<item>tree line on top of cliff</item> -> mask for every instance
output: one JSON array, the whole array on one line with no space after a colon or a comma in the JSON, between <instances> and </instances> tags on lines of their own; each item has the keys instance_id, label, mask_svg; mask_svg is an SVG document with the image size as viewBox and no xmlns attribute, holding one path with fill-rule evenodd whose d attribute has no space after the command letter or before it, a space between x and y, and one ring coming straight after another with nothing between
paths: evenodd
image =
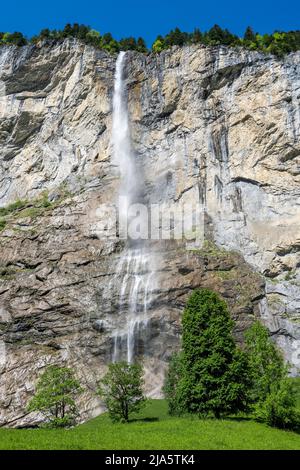
<instances>
[{"instance_id":1,"label":"tree line on top of cliff","mask_svg":"<svg viewBox=\"0 0 300 470\"><path fill-rule=\"evenodd\" d=\"M154 42L151 49L154 52L158 53L173 46L181 46L193 44L200 44L212 46L224 45L230 47L242 47L251 50L255 50L276 55L276 56L281 57L288 53L300 50L300 30L285 32L276 31L272 34L263 34L255 33L251 27L247 27L243 38L231 33L228 29L222 29L219 25L215 25L208 31L202 32L197 28L191 33L181 31L178 27L171 31L165 36L159 35ZM21 32L7 33L0 32L0 44L10 44L19 46L23 46L30 43L36 44L42 41L57 41L72 37L110 53L116 53L120 51L134 50L142 53L146 53L150 52L146 45L145 41L141 36L137 39L133 37L124 38L118 41L109 32L102 35L97 31L85 25L75 23L72 25L67 23L63 30L56 30L44 29L37 35L28 40Z\"/></svg>"}]
</instances>

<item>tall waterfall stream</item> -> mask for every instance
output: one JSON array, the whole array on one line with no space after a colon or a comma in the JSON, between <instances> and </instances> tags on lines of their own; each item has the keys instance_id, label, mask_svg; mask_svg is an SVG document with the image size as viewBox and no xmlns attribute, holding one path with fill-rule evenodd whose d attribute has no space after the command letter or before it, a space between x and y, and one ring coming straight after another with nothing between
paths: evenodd
<instances>
[{"instance_id":1,"label":"tall waterfall stream","mask_svg":"<svg viewBox=\"0 0 300 470\"><path fill-rule=\"evenodd\" d=\"M129 363L133 362L136 355L143 352L147 340L149 317L148 312L153 300L152 296L157 282L155 268L155 264L150 245L147 241L140 240L136 241L128 239L124 250L121 256L114 275L114 285L118 287L118 303L119 315L126 316L125 326L120 329L116 329L113 335L114 340L113 361L125 360ZM113 160L114 164L118 166L120 175L120 182L119 195L122 201L119 207L119 219L127 219L127 212L130 205L140 202L144 182L133 151L131 141L126 89L123 77L124 73L125 52L121 52L118 57L116 65L113 104L113 128L112 132Z\"/></svg>"}]
</instances>

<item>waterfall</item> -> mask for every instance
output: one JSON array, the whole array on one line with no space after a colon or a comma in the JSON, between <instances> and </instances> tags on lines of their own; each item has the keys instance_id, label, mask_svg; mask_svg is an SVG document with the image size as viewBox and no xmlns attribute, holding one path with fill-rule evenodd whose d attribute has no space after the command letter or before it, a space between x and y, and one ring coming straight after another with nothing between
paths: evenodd
<instances>
[{"instance_id":1,"label":"waterfall","mask_svg":"<svg viewBox=\"0 0 300 470\"><path fill-rule=\"evenodd\" d=\"M122 204L119 215L122 219L127 217L127 211L130 204L134 202L140 189L140 181L138 177L137 168L132 150L129 125L129 119L127 106L126 93L123 77L124 67L125 52L120 52L116 64L115 81L114 85L113 106L112 142L113 148L113 163L119 168L120 176L120 185L119 196L121 196Z\"/></svg>"},{"instance_id":2,"label":"waterfall","mask_svg":"<svg viewBox=\"0 0 300 470\"><path fill-rule=\"evenodd\" d=\"M149 311L153 303L153 295L156 281L154 259L150 246L146 241L138 241L128 240L125 248L117 265L113 279L113 287L117 289L116 296L118 300L118 327L113 334L114 344L112 358L114 362L126 359L128 363L132 363L136 355L145 352L148 334L149 318ZM119 197L121 196L122 203L119 207L119 218L127 221L128 210L129 206L142 200L143 178L135 157L131 142L129 119L127 104L127 95L123 76L124 72L125 52L120 52L116 64L113 103L113 120L112 131L113 163L118 167L120 176Z\"/></svg>"}]
</instances>

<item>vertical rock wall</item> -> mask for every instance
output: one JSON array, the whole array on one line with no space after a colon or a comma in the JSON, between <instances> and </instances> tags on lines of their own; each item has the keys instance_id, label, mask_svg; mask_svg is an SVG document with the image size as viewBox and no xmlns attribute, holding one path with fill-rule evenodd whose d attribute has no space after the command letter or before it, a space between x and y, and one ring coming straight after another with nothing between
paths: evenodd
<instances>
[{"instance_id":1,"label":"vertical rock wall","mask_svg":"<svg viewBox=\"0 0 300 470\"><path fill-rule=\"evenodd\" d=\"M135 353L144 359L148 394L159 397L165 366L171 354L179 345L181 316L187 296L196 287L209 287L218 291L228 302L236 322L236 336L242 342L243 330L258 316L262 316L297 373L300 334L299 239L299 68L300 54L292 54L283 60L247 51L194 46L181 49L175 48L158 55L127 54L126 75L132 138L136 157L145 176L145 196L148 202L202 202L206 208L206 242L200 251L189 252L181 242L158 242L154 247L159 279L147 329L137 332ZM113 354L113 337L124 321L118 303L120 273L116 275L123 248L122 241L99 237L99 231L103 224L103 215L97 210L102 203L114 205L120 181L111 160L112 92L116 58L73 41L57 44L19 48L3 46L0 50L0 77L7 91L0 99L0 203L3 207L21 198L21 203L0 215L0 423L12 426L34 424L39 418L26 413L26 404L33 392L36 379L46 365L52 363L65 363L75 368L85 388L81 401L81 418L85 419L101 411L101 404L94 394L96 386ZM104 217L113 218L113 211Z\"/></svg>"}]
</instances>

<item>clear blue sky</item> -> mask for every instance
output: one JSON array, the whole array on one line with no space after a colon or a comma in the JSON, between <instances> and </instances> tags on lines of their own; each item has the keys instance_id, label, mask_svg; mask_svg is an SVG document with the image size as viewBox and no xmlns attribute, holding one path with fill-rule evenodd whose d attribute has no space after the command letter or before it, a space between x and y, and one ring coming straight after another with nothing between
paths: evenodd
<instances>
[{"instance_id":1,"label":"clear blue sky","mask_svg":"<svg viewBox=\"0 0 300 470\"><path fill-rule=\"evenodd\" d=\"M196 26L205 31L216 23L225 28L226 27L236 34L242 35L247 25L251 25L258 33L271 32L276 29L285 30L300 29L300 0L229 0L225 1L217 0L85 0L39 0L12 0L1 2L0 31L21 31L30 37L46 27L60 29L68 22L84 23L103 33L110 32L118 39L125 36L143 36L149 44L153 41L158 34L165 34L171 29L178 26L183 30L192 31Z\"/></svg>"}]
</instances>

